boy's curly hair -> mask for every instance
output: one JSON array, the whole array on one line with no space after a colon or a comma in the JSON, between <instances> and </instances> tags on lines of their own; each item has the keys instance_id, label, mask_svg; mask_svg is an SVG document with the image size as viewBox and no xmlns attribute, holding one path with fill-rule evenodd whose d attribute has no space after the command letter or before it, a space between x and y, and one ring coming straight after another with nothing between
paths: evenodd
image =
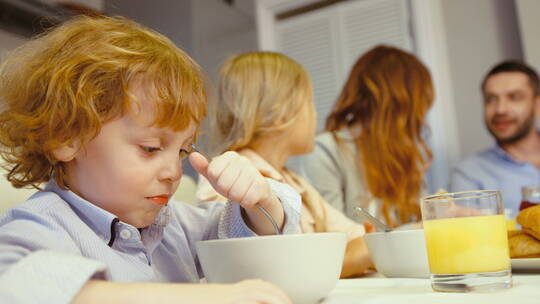
<instances>
[{"instance_id":1,"label":"boy's curly hair","mask_svg":"<svg viewBox=\"0 0 540 304\"><path fill-rule=\"evenodd\" d=\"M128 93L129 82L141 77L151 86L149 90L157 110L156 125L181 130L193 122L199 125L206 114L206 97L202 74L197 64L186 54L165 37L134 22L121 17L95 17L79 16L45 33L16 50L0 67L0 155L5 161L3 167L8 171L7 178L15 188L34 187L39 189L40 184L54 178L61 187L65 188L63 164L53 157L53 150L80 140L83 145L96 136L104 123L121 116L129 110L132 100Z\"/></svg>"}]
</instances>

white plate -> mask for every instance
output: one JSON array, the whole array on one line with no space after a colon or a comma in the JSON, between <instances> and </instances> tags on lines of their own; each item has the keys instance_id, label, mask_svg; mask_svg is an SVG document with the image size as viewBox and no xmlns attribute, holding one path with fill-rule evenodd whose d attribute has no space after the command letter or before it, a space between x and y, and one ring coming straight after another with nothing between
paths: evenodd
<instances>
[{"instance_id":1,"label":"white plate","mask_svg":"<svg viewBox=\"0 0 540 304\"><path fill-rule=\"evenodd\" d=\"M531 271L537 270L535 271L540 271L540 258L523 258L521 259L511 259L511 263L513 271L514 270L524 270Z\"/></svg>"}]
</instances>

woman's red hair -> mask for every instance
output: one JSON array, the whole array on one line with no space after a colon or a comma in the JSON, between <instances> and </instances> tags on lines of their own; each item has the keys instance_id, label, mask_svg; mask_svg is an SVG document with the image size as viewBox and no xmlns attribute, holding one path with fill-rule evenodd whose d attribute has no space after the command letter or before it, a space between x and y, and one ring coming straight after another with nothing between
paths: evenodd
<instances>
[{"instance_id":1,"label":"woman's red hair","mask_svg":"<svg viewBox=\"0 0 540 304\"><path fill-rule=\"evenodd\" d=\"M432 104L434 94L430 74L426 67L413 55L393 47L378 46L364 54L354 65L346 83L333 109L326 122L326 129L336 136L336 132L345 127L361 126L361 132L355 139L358 155L359 166L363 171L370 193L383 202L382 210L386 220L391 225L397 225L389 211L395 212L401 224L420 218L420 211L418 201L425 171L431 159L431 152L421 135L427 112Z\"/></svg>"}]
</instances>

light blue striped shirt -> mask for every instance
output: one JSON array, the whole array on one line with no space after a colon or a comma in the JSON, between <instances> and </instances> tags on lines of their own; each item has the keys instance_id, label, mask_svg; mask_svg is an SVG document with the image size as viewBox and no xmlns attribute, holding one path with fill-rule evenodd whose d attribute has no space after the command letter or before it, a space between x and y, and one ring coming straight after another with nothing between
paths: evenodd
<instances>
[{"instance_id":1,"label":"light blue striped shirt","mask_svg":"<svg viewBox=\"0 0 540 304\"><path fill-rule=\"evenodd\" d=\"M514 217L519 213L519 207L521 200L521 186L540 185L540 171L532 164L525 162L519 162L515 160L502 149L498 146L496 146L478 153L459 163L453 170L450 180L450 191L454 192L458 191L475 190L500 190L505 208L513 210L511 216Z\"/></svg>"},{"instance_id":2,"label":"light blue striped shirt","mask_svg":"<svg viewBox=\"0 0 540 304\"><path fill-rule=\"evenodd\" d=\"M70 191L60 189L52 180L44 190L38 192L25 202L7 212L0 220L0 303L69 303L85 283L92 278L123 282L199 282L203 275L195 248L195 242L202 240L251 236L255 235L244 222L238 204L206 203L198 207L173 201L163 208L153 224L141 230L120 221L112 214L88 202ZM299 195L288 186L268 179L272 189L282 202L286 217L283 233L294 233L298 231L301 203Z\"/></svg>"}]
</instances>

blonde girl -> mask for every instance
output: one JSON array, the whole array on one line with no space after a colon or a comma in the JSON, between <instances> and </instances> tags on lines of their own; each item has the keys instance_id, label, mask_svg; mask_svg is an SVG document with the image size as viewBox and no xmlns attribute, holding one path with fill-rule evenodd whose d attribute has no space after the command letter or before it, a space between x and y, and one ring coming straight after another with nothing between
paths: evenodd
<instances>
[{"instance_id":1,"label":"blonde girl","mask_svg":"<svg viewBox=\"0 0 540 304\"><path fill-rule=\"evenodd\" d=\"M286 161L292 156L309 153L314 147L316 116L313 103L312 88L308 74L298 63L281 54L269 52L254 52L233 57L226 61L221 68L217 102L210 104L210 134L214 140L212 149L216 154L230 149L248 158L263 175L288 184L301 194L303 206L301 221L301 229L303 233L339 231L346 232L349 240L342 272L343 277L362 273L371 265L362 236L365 232L364 227L347 218L340 212L328 204L312 186L285 165ZM204 179L201 179L197 195L200 200L204 201L224 199L211 189Z\"/></svg>"}]
</instances>

